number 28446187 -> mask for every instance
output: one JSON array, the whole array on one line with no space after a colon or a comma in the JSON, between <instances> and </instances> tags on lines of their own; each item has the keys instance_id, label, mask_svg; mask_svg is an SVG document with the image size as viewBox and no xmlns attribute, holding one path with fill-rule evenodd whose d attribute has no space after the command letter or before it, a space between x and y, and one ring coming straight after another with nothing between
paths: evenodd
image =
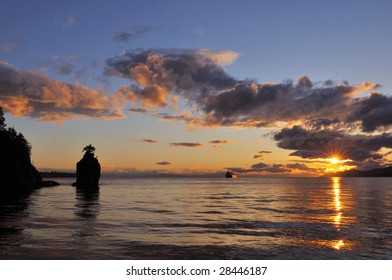
<instances>
[{"instance_id":1,"label":"number 28446187","mask_svg":"<svg viewBox=\"0 0 392 280\"><path fill-rule=\"evenodd\" d=\"M219 275L248 275L252 276L257 275L265 275L266 271L267 271L267 267L220 267L219 270L220 271Z\"/></svg>"}]
</instances>

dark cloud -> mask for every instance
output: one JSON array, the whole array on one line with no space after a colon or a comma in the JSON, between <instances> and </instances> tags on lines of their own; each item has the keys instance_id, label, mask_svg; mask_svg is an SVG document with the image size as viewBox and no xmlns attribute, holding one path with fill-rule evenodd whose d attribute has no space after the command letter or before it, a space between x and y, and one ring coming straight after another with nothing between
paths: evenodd
<instances>
[{"instance_id":1,"label":"dark cloud","mask_svg":"<svg viewBox=\"0 0 392 280\"><path fill-rule=\"evenodd\" d=\"M203 147L203 144L198 143L184 142L181 142L177 143L170 143L171 146L180 147Z\"/></svg>"},{"instance_id":2,"label":"dark cloud","mask_svg":"<svg viewBox=\"0 0 392 280\"><path fill-rule=\"evenodd\" d=\"M259 162L261 163L254 164L251 166L252 170L261 170L269 166L268 165L268 164L263 163Z\"/></svg>"},{"instance_id":3,"label":"dark cloud","mask_svg":"<svg viewBox=\"0 0 392 280\"><path fill-rule=\"evenodd\" d=\"M137 39L150 32L154 30L155 29L153 26L149 25L140 25L138 26L134 26L130 28L130 31L124 31L116 32L113 37L116 41L120 41L125 43L129 41Z\"/></svg>"},{"instance_id":4,"label":"dark cloud","mask_svg":"<svg viewBox=\"0 0 392 280\"><path fill-rule=\"evenodd\" d=\"M56 66L56 72L61 75L68 75L72 74L75 70L75 66L71 64L59 64L57 65Z\"/></svg>"},{"instance_id":5,"label":"dark cloud","mask_svg":"<svg viewBox=\"0 0 392 280\"><path fill-rule=\"evenodd\" d=\"M156 140L152 139L130 139L130 141L135 142L139 142L150 143L154 144L158 143Z\"/></svg>"},{"instance_id":6,"label":"dark cloud","mask_svg":"<svg viewBox=\"0 0 392 280\"><path fill-rule=\"evenodd\" d=\"M277 142L278 147L291 150L297 150L290 155L295 156L299 156L303 158L328 158L337 155L345 159L350 159L356 162L363 162L369 160L380 160L383 156L380 152L380 148L392 148L392 135L388 133L384 133L379 135L355 134L350 134L344 131L320 130L312 130L306 129L300 126L294 126L291 128L285 128L275 134L274 138Z\"/></svg>"},{"instance_id":7,"label":"dark cloud","mask_svg":"<svg viewBox=\"0 0 392 280\"><path fill-rule=\"evenodd\" d=\"M155 143L153 144L157 143L157 141L152 139L143 139L144 142L149 143Z\"/></svg>"},{"instance_id":8,"label":"dark cloud","mask_svg":"<svg viewBox=\"0 0 392 280\"><path fill-rule=\"evenodd\" d=\"M209 142L211 144L229 144L232 142L229 140L214 140Z\"/></svg>"},{"instance_id":9,"label":"dark cloud","mask_svg":"<svg viewBox=\"0 0 392 280\"><path fill-rule=\"evenodd\" d=\"M18 70L6 63L0 62L0 105L7 111L16 116L26 116L43 121L48 121L61 122L68 119L88 117L106 119L123 118L124 116L120 107L115 104L116 96L106 97L101 90L84 87L77 84L69 84L59 81L50 79L31 71Z\"/></svg>"},{"instance_id":10,"label":"dark cloud","mask_svg":"<svg viewBox=\"0 0 392 280\"><path fill-rule=\"evenodd\" d=\"M335 117L331 118L321 117L323 118L318 118L312 119L305 121L305 125L307 128L311 128L313 130L323 130L327 129L334 130L340 129L342 127L348 128L351 126L355 127L355 125L342 122L342 121Z\"/></svg>"},{"instance_id":11,"label":"dark cloud","mask_svg":"<svg viewBox=\"0 0 392 280\"><path fill-rule=\"evenodd\" d=\"M312 168L303 163L281 164L270 164L259 162L259 163L251 165L249 168L233 167L228 168L236 172L241 173L247 174L246 173L250 174L271 175L279 174L288 175L314 175L318 174L324 170L317 168ZM310 163L314 163L313 161Z\"/></svg>"},{"instance_id":12,"label":"dark cloud","mask_svg":"<svg viewBox=\"0 0 392 280\"><path fill-rule=\"evenodd\" d=\"M214 145L211 147L216 150L224 149L223 148L222 144L223 145L231 144L233 142L229 140L211 140L213 141L209 141L209 145L210 144Z\"/></svg>"},{"instance_id":13,"label":"dark cloud","mask_svg":"<svg viewBox=\"0 0 392 280\"><path fill-rule=\"evenodd\" d=\"M63 64L58 64L55 66L57 74L66 76L70 76L76 79L80 79L85 73L86 71L85 69L79 70L76 69L75 65L69 63L65 63Z\"/></svg>"},{"instance_id":14,"label":"dark cloud","mask_svg":"<svg viewBox=\"0 0 392 280\"><path fill-rule=\"evenodd\" d=\"M253 158L260 158L260 159L264 158L265 153L266 154L269 154L273 152L270 151L258 151L256 155L255 154Z\"/></svg>"},{"instance_id":15,"label":"dark cloud","mask_svg":"<svg viewBox=\"0 0 392 280\"><path fill-rule=\"evenodd\" d=\"M359 92L375 88L375 84L369 83L364 83L359 86L350 86L345 84L341 84L328 87L314 87L308 78L302 77L296 85L289 81L278 84L260 84L245 82L238 82L235 87L225 91L209 95L202 100L199 105L202 110L207 114L209 123L221 125L234 125L258 127L263 127L274 126L280 122L284 122L288 123L300 120L305 120L327 116L344 117L350 109L350 106L353 101L353 95ZM308 81L305 87L303 79Z\"/></svg>"},{"instance_id":16,"label":"dark cloud","mask_svg":"<svg viewBox=\"0 0 392 280\"><path fill-rule=\"evenodd\" d=\"M309 167L305 164L301 163L294 163L292 164L286 164L286 167L292 169L300 170L305 171L310 171L315 169Z\"/></svg>"},{"instance_id":17,"label":"dark cloud","mask_svg":"<svg viewBox=\"0 0 392 280\"><path fill-rule=\"evenodd\" d=\"M361 170L367 170L379 168L383 168L387 166L391 166L392 164L392 162L383 160L376 160L371 159L361 162L356 162L355 165L357 166L356 169Z\"/></svg>"},{"instance_id":18,"label":"dark cloud","mask_svg":"<svg viewBox=\"0 0 392 280\"><path fill-rule=\"evenodd\" d=\"M159 119L167 121L182 121L189 122L193 119L191 117L183 115L174 115L166 113L155 113L157 114L152 114Z\"/></svg>"},{"instance_id":19,"label":"dark cloud","mask_svg":"<svg viewBox=\"0 0 392 280\"><path fill-rule=\"evenodd\" d=\"M371 93L369 97L361 98L354 104L355 109L348 118L348 121L360 121L362 125L362 130L365 132L373 132L379 128L389 128L392 124L392 97L388 96L375 92Z\"/></svg>"},{"instance_id":20,"label":"dark cloud","mask_svg":"<svg viewBox=\"0 0 392 280\"><path fill-rule=\"evenodd\" d=\"M158 162L155 164L160 165L170 165L173 163L166 161L161 161L163 162Z\"/></svg>"},{"instance_id":21,"label":"dark cloud","mask_svg":"<svg viewBox=\"0 0 392 280\"><path fill-rule=\"evenodd\" d=\"M140 113L150 115L155 117L163 121L183 121L188 123L189 124L193 122L195 120L191 117L186 115L177 115L166 113L161 113L154 111L150 111L143 108L133 108L131 109L126 109L129 111L133 113Z\"/></svg>"},{"instance_id":22,"label":"dark cloud","mask_svg":"<svg viewBox=\"0 0 392 280\"><path fill-rule=\"evenodd\" d=\"M143 108L129 108L131 109L126 109L129 111L135 113L149 113L151 112Z\"/></svg>"},{"instance_id":23,"label":"dark cloud","mask_svg":"<svg viewBox=\"0 0 392 280\"><path fill-rule=\"evenodd\" d=\"M143 107L148 106L164 107L170 105L169 96L179 96L185 99L188 105L194 106L201 115L197 118L194 116L184 121L201 126L236 126L259 127L273 127L298 121L311 122L318 119L313 125L326 125L321 121L338 124L345 121L355 108L355 96L365 91L375 89L378 85L366 82L359 85L350 85L346 83L336 84L329 80L323 83L315 83L305 76L299 78L297 84L290 80L280 83L269 83L259 84L253 81L243 81L230 76L223 67L235 60L239 54L225 50L217 51L201 49L135 49L107 60L106 74L118 76L130 80L130 89L134 94Z\"/></svg>"},{"instance_id":24,"label":"dark cloud","mask_svg":"<svg viewBox=\"0 0 392 280\"><path fill-rule=\"evenodd\" d=\"M136 96L141 100L143 106L154 106L163 107L169 104L168 98L169 94L179 95L191 100L200 99L205 95L212 91L225 89L234 86L237 80L227 74L223 67L226 64L230 63L237 57L236 53L229 51L214 51L202 49L192 50L164 49L138 49L126 52L122 55L107 60L106 74L131 79L131 87Z\"/></svg>"},{"instance_id":25,"label":"dark cloud","mask_svg":"<svg viewBox=\"0 0 392 280\"><path fill-rule=\"evenodd\" d=\"M261 162L260 163L254 164L249 168L245 168L233 167L229 168L239 173L259 173L263 174L267 173L272 174L287 173L291 173L292 170L285 165L283 164L268 164Z\"/></svg>"},{"instance_id":26,"label":"dark cloud","mask_svg":"<svg viewBox=\"0 0 392 280\"><path fill-rule=\"evenodd\" d=\"M291 172L291 170L287 168L282 164L271 164L259 163L251 166L251 169L254 171L260 172L277 173L284 173Z\"/></svg>"},{"instance_id":27,"label":"dark cloud","mask_svg":"<svg viewBox=\"0 0 392 280\"><path fill-rule=\"evenodd\" d=\"M127 42L131 39L132 39L133 35L128 32L119 31L121 32L116 32L113 37L114 39L118 41Z\"/></svg>"}]
</instances>

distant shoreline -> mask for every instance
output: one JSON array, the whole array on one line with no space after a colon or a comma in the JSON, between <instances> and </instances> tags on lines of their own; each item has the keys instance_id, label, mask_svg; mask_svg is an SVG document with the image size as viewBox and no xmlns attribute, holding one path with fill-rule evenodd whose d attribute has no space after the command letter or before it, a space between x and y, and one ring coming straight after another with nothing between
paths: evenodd
<instances>
[{"instance_id":1,"label":"distant shoreline","mask_svg":"<svg viewBox=\"0 0 392 280\"><path fill-rule=\"evenodd\" d=\"M355 170L350 170L342 172L327 174L320 176L277 176L247 175L243 174L240 178L306 178L329 177L392 177L392 167L388 167L386 168L382 168L369 170L365 171ZM156 173L148 174L138 174L116 173L103 173L101 177L120 178L175 178L223 178L223 175L219 173L207 174L166 174L164 173L160 174ZM76 173L68 172L54 171L49 172L40 172L41 178L76 178Z\"/></svg>"},{"instance_id":2,"label":"distant shoreline","mask_svg":"<svg viewBox=\"0 0 392 280\"><path fill-rule=\"evenodd\" d=\"M53 171L51 172L40 172L41 177L44 178L76 178L76 173L61 172Z\"/></svg>"},{"instance_id":3,"label":"distant shoreline","mask_svg":"<svg viewBox=\"0 0 392 280\"><path fill-rule=\"evenodd\" d=\"M389 167L373 169L364 171L358 170L349 170L342 172L336 173L329 176L327 177L392 177L392 166Z\"/></svg>"}]
</instances>

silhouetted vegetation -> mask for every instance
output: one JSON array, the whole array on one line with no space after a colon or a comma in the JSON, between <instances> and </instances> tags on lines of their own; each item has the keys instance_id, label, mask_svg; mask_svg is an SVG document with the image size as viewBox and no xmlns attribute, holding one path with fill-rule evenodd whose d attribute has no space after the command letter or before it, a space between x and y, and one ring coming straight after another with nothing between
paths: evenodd
<instances>
[{"instance_id":1,"label":"silhouetted vegetation","mask_svg":"<svg viewBox=\"0 0 392 280\"><path fill-rule=\"evenodd\" d=\"M89 145L84 147L83 151L82 149L83 153L85 151L87 153L94 154L95 150L95 147L92 146L92 144Z\"/></svg>"},{"instance_id":2,"label":"silhouetted vegetation","mask_svg":"<svg viewBox=\"0 0 392 280\"><path fill-rule=\"evenodd\" d=\"M15 150L19 150L22 152L27 153L30 157L31 151L31 146L30 144L21 133L17 133L17 132L13 127L9 128L6 128L6 126L4 114L2 107L0 107L0 140L2 145L0 146L6 145L11 148Z\"/></svg>"},{"instance_id":3,"label":"silhouetted vegetation","mask_svg":"<svg viewBox=\"0 0 392 280\"><path fill-rule=\"evenodd\" d=\"M18 133L13 127L8 128L5 122L4 111L0 106L0 180L1 184L0 191L8 191L6 192L30 190L34 187L56 185L56 182L42 182L42 178L36 168L32 165L30 157L31 153L31 146L22 133Z\"/></svg>"}]
</instances>

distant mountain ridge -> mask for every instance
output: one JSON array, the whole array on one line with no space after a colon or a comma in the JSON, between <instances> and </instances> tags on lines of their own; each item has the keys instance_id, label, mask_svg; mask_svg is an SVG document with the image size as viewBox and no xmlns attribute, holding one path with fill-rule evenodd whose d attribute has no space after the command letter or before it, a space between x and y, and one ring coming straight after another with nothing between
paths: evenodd
<instances>
[{"instance_id":1,"label":"distant mountain ridge","mask_svg":"<svg viewBox=\"0 0 392 280\"><path fill-rule=\"evenodd\" d=\"M341 172L335 173L334 176L345 177L392 177L392 166L389 167L373 169L364 171L358 170L349 170Z\"/></svg>"}]
</instances>

